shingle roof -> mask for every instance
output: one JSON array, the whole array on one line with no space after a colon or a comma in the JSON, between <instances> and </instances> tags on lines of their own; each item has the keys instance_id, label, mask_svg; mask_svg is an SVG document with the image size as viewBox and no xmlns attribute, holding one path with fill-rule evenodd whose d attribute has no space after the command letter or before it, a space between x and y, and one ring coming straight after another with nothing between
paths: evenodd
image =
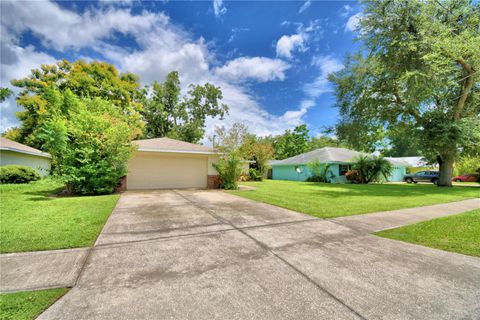
<instances>
[{"instance_id":1,"label":"shingle roof","mask_svg":"<svg viewBox=\"0 0 480 320\"><path fill-rule=\"evenodd\" d=\"M0 150L4 150L22 153L34 155L42 157L46 157L49 158L51 157L49 153L41 152L43 151L28 146L8 139L3 137L0 137Z\"/></svg>"},{"instance_id":2,"label":"shingle roof","mask_svg":"<svg viewBox=\"0 0 480 320\"><path fill-rule=\"evenodd\" d=\"M426 160L422 157L418 156L414 157L401 157L387 158L395 161L399 161L405 163L410 167L424 167L429 166L429 165Z\"/></svg>"},{"instance_id":3,"label":"shingle roof","mask_svg":"<svg viewBox=\"0 0 480 320\"><path fill-rule=\"evenodd\" d=\"M324 147L286 159L270 163L271 166L294 165L301 165L309 163L313 161L319 161L322 163L350 163L354 161L357 156L369 154L360 152L343 148L329 147ZM394 165L399 166L408 166L408 163L400 160L389 158L385 158L388 160Z\"/></svg>"},{"instance_id":4,"label":"shingle roof","mask_svg":"<svg viewBox=\"0 0 480 320\"><path fill-rule=\"evenodd\" d=\"M273 163L272 162L272 166L287 165L295 165L306 164L317 160L323 163L347 163L352 161L352 159L362 154L362 153L348 149L331 147L324 147L286 159Z\"/></svg>"},{"instance_id":5,"label":"shingle roof","mask_svg":"<svg viewBox=\"0 0 480 320\"><path fill-rule=\"evenodd\" d=\"M132 142L137 145L139 151L146 151L169 152L194 153L201 153L205 154L216 153L218 152L213 148L201 145L195 144L190 143L178 140L177 140L164 137L160 138L154 138L152 139L136 140Z\"/></svg>"}]
</instances>

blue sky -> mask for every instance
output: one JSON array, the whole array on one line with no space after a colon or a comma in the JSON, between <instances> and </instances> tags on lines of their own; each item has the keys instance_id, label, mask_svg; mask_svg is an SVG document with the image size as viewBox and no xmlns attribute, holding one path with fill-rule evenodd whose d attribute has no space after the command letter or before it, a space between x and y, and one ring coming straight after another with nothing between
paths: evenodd
<instances>
[{"instance_id":1,"label":"blue sky","mask_svg":"<svg viewBox=\"0 0 480 320\"><path fill-rule=\"evenodd\" d=\"M357 50L359 44L354 41L356 23L361 15L359 5L354 1L276 1L255 2L239 1L165 1L143 2L133 1L67 2L1 1L1 29L1 87L8 86L11 79L26 76L32 68L64 58L72 61L80 58L88 60L104 60L114 64L122 71L130 71L139 75L143 84L164 80L166 74L173 70L179 71L183 84L210 82L222 88L225 102L230 106L230 113L223 121L212 119L207 120L207 135L216 126L229 126L235 122L242 122L258 135L277 134L305 122L313 134L319 134L323 127L333 125L338 118L331 86L326 79L327 73L339 70L346 54ZM13 114L20 109L11 98L1 105L1 131L19 124Z\"/></svg>"}]
</instances>

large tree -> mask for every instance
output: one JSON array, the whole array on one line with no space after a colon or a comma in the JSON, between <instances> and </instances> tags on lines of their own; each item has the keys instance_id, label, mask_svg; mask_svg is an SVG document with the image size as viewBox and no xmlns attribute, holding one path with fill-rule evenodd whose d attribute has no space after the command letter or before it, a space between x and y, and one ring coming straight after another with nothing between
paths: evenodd
<instances>
[{"instance_id":1,"label":"large tree","mask_svg":"<svg viewBox=\"0 0 480 320\"><path fill-rule=\"evenodd\" d=\"M308 150L310 151L326 147L347 147L346 145L337 139L332 137L326 136L320 136L316 137L311 137L309 141L308 142Z\"/></svg>"},{"instance_id":2,"label":"large tree","mask_svg":"<svg viewBox=\"0 0 480 320\"><path fill-rule=\"evenodd\" d=\"M49 114L51 105L46 98L54 91L64 92L68 91L78 98L100 98L107 101L120 111L128 116L129 123L140 135L142 125L140 112L142 108L141 102L142 94L139 87L138 77L130 73L119 73L114 66L105 62L94 61L89 63L82 60L76 61L72 63L64 60L52 65L43 65L38 69L33 69L27 78L12 80L12 84L22 89L17 97L17 103L25 109L16 114L21 121L21 126L17 136L18 141L38 148L42 147L37 138L38 130L45 118L44 114ZM63 107L57 110L62 115L68 115L70 103L65 103Z\"/></svg>"},{"instance_id":3,"label":"large tree","mask_svg":"<svg viewBox=\"0 0 480 320\"><path fill-rule=\"evenodd\" d=\"M138 130L130 125L132 115L126 114L111 102L98 97L80 99L68 89L62 92L54 89L47 89L41 97L48 103L48 109L42 114L43 120L36 133L36 142L42 145L42 149L52 154L52 162L55 175L64 181L69 192L83 194L102 194L114 192L119 181L127 172L127 164L133 150L130 142ZM66 107L69 112L62 112Z\"/></svg>"},{"instance_id":4,"label":"large tree","mask_svg":"<svg viewBox=\"0 0 480 320\"><path fill-rule=\"evenodd\" d=\"M425 157L438 160L440 168L439 186L450 186L454 162L460 150L472 148L472 128L479 127L480 99L480 32L480 4L465 0L389 0L375 1L363 1L363 17L360 21L358 32L363 45L359 53L348 58L344 69L330 76L336 88L337 101L342 119L337 129L352 140L358 138L365 143L370 143L379 137L377 133L395 127L400 123L407 124L420 141L420 149Z\"/></svg>"},{"instance_id":5,"label":"large tree","mask_svg":"<svg viewBox=\"0 0 480 320\"><path fill-rule=\"evenodd\" d=\"M146 137L150 138L167 136L189 142L195 143L203 138L205 131L205 121L207 117L223 117L228 111L228 106L220 102L222 98L222 92L220 88L208 83L201 85L190 85L187 94L182 96L178 72L174 71L168 74L166 80L162 83L154 82L151 88L147 88L147 94L144 100L144 115L146 122Z\"/></svg>"},{"instance_id":6,"label":"large tree","mask_svg":"<svg viewBox=\"0 0 480 320\"><path fill-rule=\"evenodd\" d=\"M287 129L284 134L279 136L275 138L273 144L275 152L275 159L285 159L308 151L309 147L308 143L309 141L309 131L306 125L304 124L299 126L295 127L293 131Z\"/></svg>"},{"instance_id":7,"label":"large tree","mask_svg":"<svg viewBox=\"0 0 480 320\"><path fill-rule=\"evenodd\" d=\"M223 126L219 126L215 127L213 135L208 138L212 143L214 148L218 147L224 150L235 150L241 148L245 145L246 140L250 134L246 125L241 123L235 123L228 129Z\"/></svg>"}]
</instances>

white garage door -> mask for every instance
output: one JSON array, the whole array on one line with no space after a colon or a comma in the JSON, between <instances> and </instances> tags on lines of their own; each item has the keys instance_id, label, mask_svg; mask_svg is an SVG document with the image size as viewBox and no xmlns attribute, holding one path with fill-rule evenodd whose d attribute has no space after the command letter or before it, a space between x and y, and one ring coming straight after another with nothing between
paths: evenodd
<instances>
[{"instance_id":1,"label":"white garage door","mask_svg":"<svg viewBox=\"0 0 480 320\"><path fill-rule=\"evenodd\" d=\"M127 189L158 189L181 188L205 188L207 185L207 169L208 157L199 155L191 155L160 153L136 152L131 160L129 164L129 172L127 178Z\"/></svg>"}]
</instances>

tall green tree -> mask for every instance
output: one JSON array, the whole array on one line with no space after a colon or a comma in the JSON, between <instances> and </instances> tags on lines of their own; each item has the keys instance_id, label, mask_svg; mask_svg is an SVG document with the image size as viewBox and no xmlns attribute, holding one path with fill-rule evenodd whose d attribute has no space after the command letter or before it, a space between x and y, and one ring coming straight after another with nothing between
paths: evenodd
<instances>
[{"instance_id":1,"label":"tall green tree","mask_svg":"<svg viewBox=\"0 0 480 320\"><path fill-rule=\"evenodd\" d=\"M396 126L389 128L385 134L389 142L384 144L388 145L382 149L381 152L384 156L393 157L400 157L417 156L422 154L420 146L421 142L416 131L416 129L407 123L401 123Z\"/></svg>"},{"instance_id":2,"label":"tall green tree","mask_svg":"<svg viewBox=\"0 0 480 320\"><path fill-rule=\"evenodd\" d=\"M98 97L80 99L68 89L63 92L53 89L47 89L41 97L48 105L48 111L42 114L43 120L37 132L36 141L46 151L52 155L54 174L62 179L71 193L88 194L102 194L114 192L118 182L127 172L127 164L133 150L130 142L136 134L136 129L129 124L131 115L126 114L111 102ZM68 108L68 112L61 112L63 108Z\"/></svg>"},{"instance_id":3,"label":"tall green tree","mask_svg":"<svg viewBox=\"0 0 480 320\"><path fill-rule=\"evenodd\" d=\"M279 136L274 140L275 158L278 159L285 159L308 151L309 133L308 127L304 124L299 126L295 127L293 131L287 129L283 135Z\"/></svg>"},{"instance_id":4,"label":"tall green tree","mask_svg":"<svg viewBox=\"0 0 480 320\"><path fill-rule=\"evenodd\" d=\"M180 82L178 72L174 71L168 74L166 80L162 83L154 82L152 86L147 90L147 94L144 100L144 117L146 122L145 133L146 137L150 138L161 137L165 136L189 142L195 143L203 138L205 131L205 121L207 117L223 117L228 111L228 106L220 102L222 98L222 92L220 88L208 83L201 85L190 85L188 93L182 97Z\"/></svg>"},{"instance_id":5,"label":"tall green tree","mask_svg":"<svg viewBox=\"0 0 480 320\"><path fill-rule=\"evenodd\" d=\"M344 69L328 77L335 85L337 101L341 116L339 131L348 132L350 142L357 137L366 143L374 143L378 133L405 122L418 137L423 157L438 160L440 168L439 186L450 186L454 162L460 150L468 149L471 142L471 128L480 126L480 98L479 74L480 64L480 4L467 0L387 0L377 1L363 1L363 17L360 21L359 37L364 45L359 53L347 58Z\"/></svg>"},{"instance_id":6,"label":"tall green tree","mask_svg":"<svg viewBox=\"0 0 480 320\"><path fill-rule=\"evenodd\" d=\"M24 108L24 111L18 112L17 116L21 121L21 126L18 141L38 148L42 147L37 140L38 129L43 125L44 115L50 113L51 106L45 98L54 91L66 92L68 90L74 96L80 98L100 98L107 101L120 111L128 116L129 125L136 129L136 135L140 135L142 126L141 115L142 106L141 102L142 94L137 76L131 73L121 73L112 65L105 62L94 61L89 63L82 60L71 62L63 60L51 65L43 65L38 69L33 69L27 78L12 80L13 85L22 89L17 98L17 103ZM69 111L70 104L65 103L63 107L55 111L65 116Z\"/></svg>"},{"instance_id":7,"label":"tall green tree","mask_svg":"<svg viewBox=\"0 0 480 320\"><path fill-rule=\"evenodd\" d=\"M327 136L320 136L316 137L311 137L309 141L308 142L308 149L309 151L326 147L346 147L346 145L341 141L337 139Z\"/></svg>"}]
</instances>

